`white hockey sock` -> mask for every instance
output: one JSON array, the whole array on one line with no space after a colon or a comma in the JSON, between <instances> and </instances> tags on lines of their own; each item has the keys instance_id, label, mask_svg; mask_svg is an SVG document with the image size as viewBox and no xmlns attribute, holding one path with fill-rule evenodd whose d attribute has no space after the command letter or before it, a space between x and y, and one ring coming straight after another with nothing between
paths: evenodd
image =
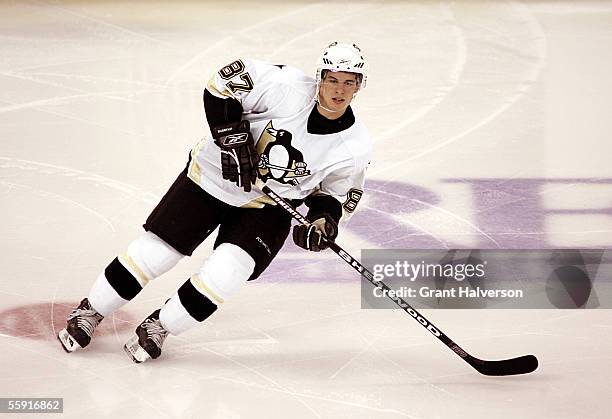
<instances>
[{"instance_id":1,"label":"white hockey sock","mask_svg":"<svg viewBox=\"0 0 612 419\"><path fill-rule=\"evenodd\" d=\"M182 304L177 293L161 308L159 318L162 326L173 335L178 335L200 323L190 315Z\"/></svg>"},{"instance_id":2,"label":"white hockey sock","mask_svg":"<svg viewBox=\"0 0 612 419\"><path fill-rule=\"evenodd\" d=\"M103 316L108 316L128 302L128 301L121 297L109 283L104 273L101 273L94 283L88 295L88 299L92 307Z\"/></svg>"}]
</instances>

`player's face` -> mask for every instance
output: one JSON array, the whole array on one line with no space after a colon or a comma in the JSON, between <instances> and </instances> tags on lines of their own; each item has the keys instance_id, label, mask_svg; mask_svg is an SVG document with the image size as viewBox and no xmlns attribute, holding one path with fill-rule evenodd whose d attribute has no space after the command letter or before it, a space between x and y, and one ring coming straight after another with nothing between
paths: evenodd
<instances>
[{"instance_id":1,"label":"player's face","mask_svg":"<svg viewBox=\"0 0 612 419\"><path fill-rule=\"evenodd\" d=\"M359 90L358 75L354 73L342 72L333 72L329 71L321 83L319 91L319 102L324 108L319 107L319 111L325 116L331 119L335 119L341 116L347 108L352 100L354 95ZM325 111L325 108L326 108L334 112Z\"/></svg>"}]
</instances>

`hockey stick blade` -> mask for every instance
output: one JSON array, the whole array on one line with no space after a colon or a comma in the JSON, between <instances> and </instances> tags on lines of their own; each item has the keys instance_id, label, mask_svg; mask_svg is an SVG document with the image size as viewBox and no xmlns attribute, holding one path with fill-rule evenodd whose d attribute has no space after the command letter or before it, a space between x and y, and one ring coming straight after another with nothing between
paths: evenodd
<instances>
[{"instance_id":1,"label":"hockey stick blade","mask_svg":"<svg viewBox=\"0 0 612 419\"><path fill-rule=\"evenodd\" d=\"M533 355L526 355L511 359L491 361L492 360L482 360L469 355L464 359L479 372L484 375L491 376L502 376L526 374L530 373L536 370L538 366L538 359Z\"/></svg>"},{"instance_id":2,"label":"hockey stick blade","mask_svg":"<svg viewBox=\"0 0 612 419\"><path fill-rule=\"evenodd\" d=\"M470 355L408 303L400 297L391 297L388 293L387 295L392 301L449 348L457 355L482 374L488 376L505 376L525 374L532 372L538 367L538 359L533 355L527 355L516 358L492 361L479 359ZM359 273L374 286L389 290L388 286L381 281L376 281L372 273L357 260L333 241L329 241L328 246L345 262ZM309 224L308 220L290 204L258 179L257 187L301 224Z\"/></svg>"}]
</instances>

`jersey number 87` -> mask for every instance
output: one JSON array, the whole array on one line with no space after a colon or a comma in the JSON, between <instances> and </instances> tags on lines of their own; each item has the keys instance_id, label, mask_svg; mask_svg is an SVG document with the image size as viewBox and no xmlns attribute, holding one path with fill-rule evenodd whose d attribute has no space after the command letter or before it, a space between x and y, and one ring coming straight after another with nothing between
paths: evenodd
<instances>
[{"instance_id":1,"label":"jersey number 87","mask_svg":"<svg viewBox=\"0 0 612 419\"><path fill-rule=\"evenodd\" d=\"M245 72L245 67L244 63L240 60L236 60L220 69L218 73L225 80L229 80L239 75L243 83L238 83L234 81L230 81L225 85L233 92L231 93L236 93L238 91L248 92L252 90L254 85L251 77L248 72Z\"/></svg>"}]
</instances>

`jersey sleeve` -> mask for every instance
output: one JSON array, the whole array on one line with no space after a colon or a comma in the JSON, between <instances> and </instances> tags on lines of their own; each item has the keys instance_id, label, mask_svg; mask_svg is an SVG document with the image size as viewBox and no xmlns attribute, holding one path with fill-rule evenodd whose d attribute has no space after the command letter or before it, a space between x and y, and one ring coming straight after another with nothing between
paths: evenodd
<instances>
[{"instance_id":1,"label":"jersey sleeve","mask_svg":"<svg viewBox=\"0 0 612 419\"><path fill-rule=\"evenodd\" d=\"M310 207L310 211L324 211L330 213L329 209L334 208L338 216L337 221L347 221L354 213L364 193L365 176L371 160L373 152L371 138L367 130L358 120L343 138L345 159L337 161L335 168L326 174L311 197L327 197L326 201L320 198L316 201L325 204L326 209Z\"/></svg>"},{"instance_id":2,"label":"jersey sleeve","mask_svg":"<svg viewBox=\"0 0 612 419\"><path fill-rule=\"evenodd\" d=\"M243 109L244 115L259 115L266 114L265 117L274 118L288 117L311 105L316 84L313 79L306 76L301 71L289 66L276 65L261 61L243 58L234 61L218 70L209 80L206 89L210 94L222 99L227 98L237 101Z\"/></svg>"},{"instance_id":3,"label":"jersey sleeve","mask_svg":"<svg viewBox=\"0 0 612 419\"><path fill-rule=\"evenodd\" d=\"M283 86L275 82L277 72L281 70L281 67L255 60L240 58L221 68L210 78L206 88L212 95L223 99L228 98L238 101L246 113L261 113L266 112L274 101L273 94L280 91L281 96Z\"/></svg>"},{"instance_id":4,"label":"jersey sleeve","mask_svg":"<svg viewBox=\"0 0 612 419\"><path fill-rule=\"evenodd\" d=\"M329 174L322 182L319 191L315 194L321 194L330 196L334 198L340 203L342 210L341 220L345 221L349 219L355 211L360 200L363 194L367 164L341 168Z\"/></svg>"}]
</instances>

